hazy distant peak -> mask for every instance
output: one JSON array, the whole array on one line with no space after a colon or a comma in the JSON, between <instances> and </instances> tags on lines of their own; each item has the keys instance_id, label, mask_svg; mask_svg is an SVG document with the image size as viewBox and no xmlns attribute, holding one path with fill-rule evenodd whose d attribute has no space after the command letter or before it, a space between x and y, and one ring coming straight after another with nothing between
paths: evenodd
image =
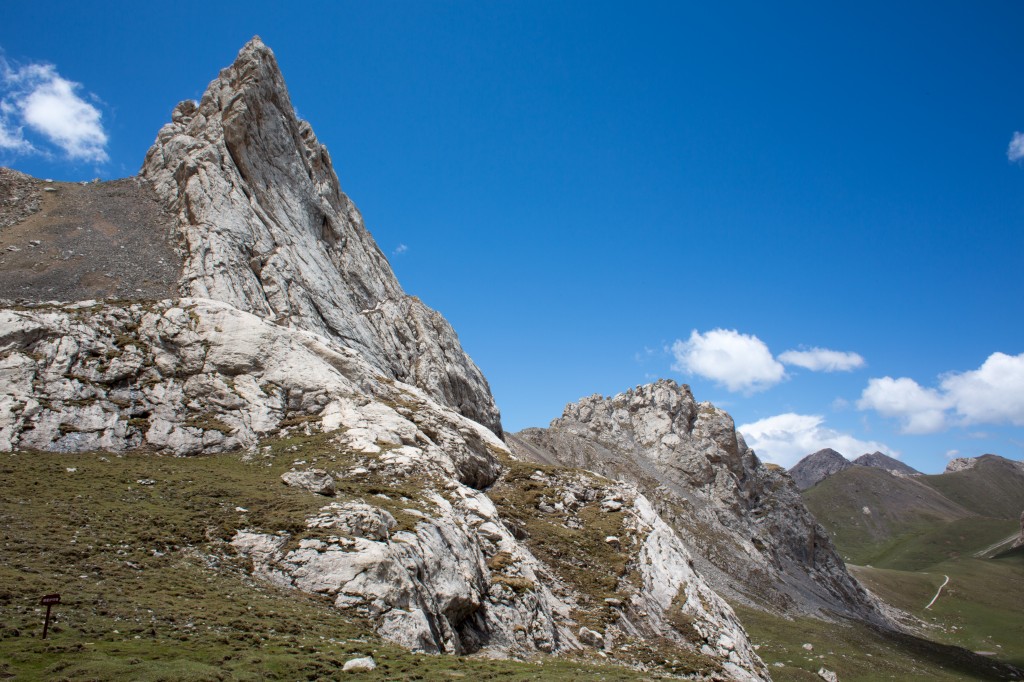
<instances>
[{"instance_id":1,"label":"hazy distant peak","mask_svg":"<svg viewBox=\"0 0 1024 682\"><path fill-rule=\"evenodd\" d=\"M803 458L789 470L790 475L800 490L804 490L813 486L827 477L853 466L841 453L829 448L825 448Z\"/></svg>"},{"instance_id":2,"label":"hazy distant peak","mask_svg":"<svg viewBox=\"0 0 1024 682\"><path fill-rule=\"evenodd\" d=\"M898 460L880 452L876 452L862 455L853 461L854 465L875 467L883 469L895 475L903 475L912 476L921 475L921 472Z\"/></svg>"}]
</instances>

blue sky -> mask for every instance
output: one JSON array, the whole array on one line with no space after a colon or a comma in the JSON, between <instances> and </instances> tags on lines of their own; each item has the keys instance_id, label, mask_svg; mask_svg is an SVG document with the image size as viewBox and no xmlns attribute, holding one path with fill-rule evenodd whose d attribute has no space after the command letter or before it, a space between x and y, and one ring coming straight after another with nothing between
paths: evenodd
<instances>
[{"instance_id":1,"label":"blue sky","mask_svg":"<svg viewBox=\"0 0 1024 682\"><path fill-rule=\"evenodd\" d=\"M691 384L696 397L727 408L764 459L785 463L826 444L852 457L877 446L928 472L941 470L950 454L1024 457L1024 135L1023 41L1024 7L1020 2L794 3L475 2L311 3L289 12L268 2L124 4L57 3L44 13L28 2L6 2L0 29L0 163L56 180L133 175L176 102L197 97L248 38L258 33L278 56L296 107L331 151L343 188L356 202L407 291L444 313L489 379L509 430L548 423L569 402L593 393L609 395L663 376Z\"/></svg>"}]
</instances>

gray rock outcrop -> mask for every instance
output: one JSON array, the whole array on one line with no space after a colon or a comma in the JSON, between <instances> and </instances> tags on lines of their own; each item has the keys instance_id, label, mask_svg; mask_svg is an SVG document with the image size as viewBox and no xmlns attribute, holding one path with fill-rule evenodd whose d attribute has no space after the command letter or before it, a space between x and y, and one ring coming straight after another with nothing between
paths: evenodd
<instances>
[{"instance_id":1,"label":"gray rock outcrop","mask_svg":"<svg viewBox=\"0 0 1024 682\"><path fill-rule=\"evenodd\" d=\"M953 473L974 469L978 462L978 458L972 457L965 457L961 458L955 458L948 462L943 473Z\"/></svg>"},{"instance_id":2,"label":"gray rock outcrop","mask_svg":"<svg viewBox=\"0 0 1024 682\"><path fill-rule=\"evenodd\" d=\"M453 329L442 316L402 291L387 260L370 235L356 207L342 191L326 148L319 143L309 124L298 119L273 53L256 37L240 51L237 60L214 80L198 103L188 100L178 105L147 155L141 171L174 216L186 246L181 286L184 296L219 300L284 326L315 332L353 350L388 378L419 386L433 398L501 434L500 418L484 376L462 349Z\"/></svg>"},{"instance_id":3,"label":"gray rock outcrop","mask_svg":"<svg viewBox=\"0 0 1024 682\"><path fill-rule=\"evenodd\" d=\"M803 458L788 471L790 475L799 490L805 490L815 485L826 478L854 465L842 455L831 448L825 448Z\"/></svg>"},{"instance_id":4,"label":"gray rock outcrop","mask_svg":"<svg viewBox=\"0 0 1024 682\"><path fill-rule=\"evenodd\" d=\"M292 471L284 473L281 477L283 482L288 485L302 488L319 495L328 496L333 496L335 493L335 483L333 477L324 470L320 469L310 469L302 471Z\"/></svg>"},{"instance_id":5,"label":"gray rock outcrop","mask_svg":"<svg viewBox=\"0 0 1024 682\"><path fill-rule=\"evenodd\" d=\"M820 617L851 616L885 624L886 620L874 601L847 572L826 533L807 510L795 485L785 473L762 464L736 431L730 415L708 403L696 403L688 387L664 380L610 397L592 396L568 405L560 418L553 420L547 429L527 429L506 438L518 457L590 470L634 484L653 501L662 517L673 526L688 547L700 571L718 591L750 605L791 613L813 614Z\"/></svg>"}]
</instances>

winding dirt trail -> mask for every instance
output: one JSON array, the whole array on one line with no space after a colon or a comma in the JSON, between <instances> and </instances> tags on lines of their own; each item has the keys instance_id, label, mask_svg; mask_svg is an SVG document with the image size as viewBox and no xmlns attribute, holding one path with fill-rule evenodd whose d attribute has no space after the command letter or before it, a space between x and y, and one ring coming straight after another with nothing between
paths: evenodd
<instances>
[{"instance_id":1,"label":"winding dirt trail","mask_svg":"<svg viewBox=\"0 0 1024 682\"><path fill-rule=\"evenodd\" d=\"M948 584L950 579L948 575L945 575L945 580L943 584L939 587L935 595L929 603L925 608L926 611L931 608L940 595L943 588Z\"/></svg>"}]
</instances>

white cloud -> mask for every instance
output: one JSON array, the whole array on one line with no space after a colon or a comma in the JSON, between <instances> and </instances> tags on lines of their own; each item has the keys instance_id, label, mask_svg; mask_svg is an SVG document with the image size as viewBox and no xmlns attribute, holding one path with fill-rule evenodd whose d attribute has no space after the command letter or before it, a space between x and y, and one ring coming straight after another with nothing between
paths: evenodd
<instances>
[{"instance_id":1,"label":"white cloud","mask_svg":"<svg viewBox=\"0 0 1024 682\"><path fill-rule=\"evenodd\" d=\"M784 367L775 360L767 346L755 336L741 334L735 330L715 329L703 334L693 330L688 341L676 340L671 348L675 361L672 365L672 370L688 374L695 374L712 380L732 392L741 391L749 393L765 390L785 379Z\"/></svg>"},{"instance_id":2,"label":"white cloud","mask_svg":"<svg viewBox=\"0 0 1024 682\"><path fill-rule=\"evenodd\" d=\"M8 118L0 110L0 150L8 150L17 153L27 153L33 150L32 146L23 136L22 129L9 122Z\"/></svg>"},{"instance_id":3,"label":"white cloud","mask_svg":"<svg viewBox=\"0 0 1024 682\"><path fill-rule=\"evenodd\" d=\"M958 373L949 373L941 377L939 388L924 388L912 379L884 377L871 379L857 404L858 408L875 410L884 416L900 418L902 432L915 434L936 432L953 423L963 426L978 424L1003 424L1024 425L1024 353L1013 357L997 351L989 356L979 369Z\"/></svg>"},{"instance_id":4,"label":"white cloud","mask_svg":"<svg viewBox=\"0 0 1024 682\"><path fill-rule=\"evenodd\" d=\"M54 66L49 64L31 64L12 69L6 62L0 61L0 89L3 95L0 105L0 148L19 153L26 153L39 150L23 135L26 127L39 134L49 142L60 148L72 160L98 162L108 161L106 150L107 135L103 128L99 109L78 95L81 85L61 77Z\"/></svg>"},{"instance_id":5,"label":"white cloud","mask_svg":"<svg viewBox=\"0 0 1024 682\"><path fill-rule=\"evenodd\" d=\"M1024 353L1013 357L997 351L989 356L979 369L965 372L945 375L941 380L941 386L964 424L1007 423L1024 427Z\"/></svg>"},{"instance_id":6,"label":"white cloud","mask_svg":"<svg viewBox=\"0 0 1024 682\"><path fill-rule=\"evenodd\" d=\"M737 427L748 445L753 448L761 459L788 468L807 455L825 448L831 448L849 457L854 457L867 452L883 451L893 456L898 455L882 442L860 440L849 434L840 432L824 425L824 418L819 415L804 415L792 413L784 413Z\"/></svg>"},{"instance_id":7,"label":"white cloud","mask_svg":"<svg viewBox=\"0 0 1024 682\"><path fill-rule=\"evenodd\" d=\"M857 404L858 408L863 410L872 409L887 417L895 417L901 419L901 429L904 433L915 434L931 433L943 429L946 424L946 410L949 406L948 400L936 390L923 388L914 380L907 378L895 379L888 377L870 379Z\"/></svg>"},{"instance_id":8,"label":"white cloud","mask_svg":"<svg viewBox=\"0 0 1024 682\"><path fill-rule=\"evenodd\" d=\"M850 371L864 366L865 362L862 356L854 352L845 352L822 348L814 347L807 350L788 350L778 356L778 360L786 364L798 366L814 371L825 372Z\"/></svg>"},{"instance_id":9,"label":"white cloud","mask_svg":"<svg viewBox=\"0 0 1024 682\"><path fill-rule=\"evenodd\" d=\"M1024 160L1024 133L1018 132L1014 132L1007 150L1007 156L1010 161L1013 162Z\"/></svg>"},{"instance_id":10,"label":"white cloud","mask_svg":"<svg viewBox=\"0 0 1024 682\"><path fill-rule=\"evenodd\" d=\"M401 243L392 251L393 255L397 255L406 253L408 251L408 247L405 243Z\"/></svg>"}]
</instances>

